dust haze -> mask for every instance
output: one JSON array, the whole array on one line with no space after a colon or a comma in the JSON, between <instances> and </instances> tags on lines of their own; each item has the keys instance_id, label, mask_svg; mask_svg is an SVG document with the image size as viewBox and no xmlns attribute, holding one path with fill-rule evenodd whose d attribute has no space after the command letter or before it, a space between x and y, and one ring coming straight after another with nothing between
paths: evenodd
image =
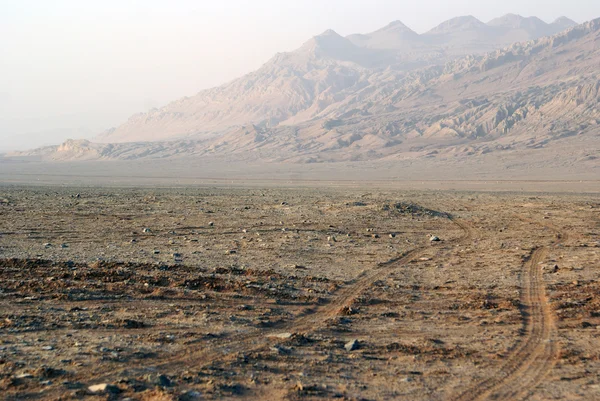
<instances>
[{"instance_id":1,"label":"dust haze","mask_svg":"<svg viewBox=\"0 0 600 401\"><path fill-rule=\"evenodd\" d=\"M108 2L92 5L64 0L50 3L33 1L1 5L0 30L4 52L0 82L0 392L6 400L108 400L175 401L225 399L256 400L507 400L600 399L600 356L597 345L600 309L600 5L591 1L506 1L502 5L426 0L409 6L396 1L214 2Z\"/></svg>"}]
</instances>

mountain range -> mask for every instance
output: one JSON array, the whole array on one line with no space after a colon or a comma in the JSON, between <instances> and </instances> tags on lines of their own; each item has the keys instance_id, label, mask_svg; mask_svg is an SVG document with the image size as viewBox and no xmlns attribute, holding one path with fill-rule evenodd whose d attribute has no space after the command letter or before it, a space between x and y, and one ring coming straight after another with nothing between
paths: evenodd
<instances>
[{"instance_id":1,"label":"mountain range","mask_svg":"<svg viewBox=\"0 0 600 401\"><path fill-rule=\"evenodd\" d=\"M192 97L181 99L162 108L133 116L124 124L101 135L98 139L103 142L126 142L166 140L179 137L211 135L234 126L250 123L265 127L271 127L281 124L292 124L315 117L344 93L369 84L367 76L382 70L405 72L433 65L441 65L460 56L483 53L517 42L522 42L556 33L576 23L563 17L550 25L538 19L508 15L485 24L470 16L451 19L422 35L418 35L400 22L394 22L382 29L366 35L351 35L345 38L330 30L312 38L296 51L277 55L256 71L223 86L203 91Z\"/></svg>"},{"instance_id":2,"label":"mountain range","mask_svg":"<svg viewBox=\"0 0 600 401\"><path fill-rule=\"evenodd\" d=\"M70 140L61 145L19 154L58 160L89 159L128 159L218 155L239 160L255 159L300 162L313 162L423 158L471 158L489 153L508 154L512 151L528 149L542 156L544 149L572 149L563 155L566 163L577 162L597 166L600 126L600 70L600 19L579 25L564 17L548 24L535 17L525 18L512 14L484 23L471 16L454 18L421 35L397 21L370 34L343 37L330 30L309 40L296 51L278 54L258 70L224 85L176 101L164 107L132 116L126 123L103 133L94 141Z\"/></svg>"}]
</instances>

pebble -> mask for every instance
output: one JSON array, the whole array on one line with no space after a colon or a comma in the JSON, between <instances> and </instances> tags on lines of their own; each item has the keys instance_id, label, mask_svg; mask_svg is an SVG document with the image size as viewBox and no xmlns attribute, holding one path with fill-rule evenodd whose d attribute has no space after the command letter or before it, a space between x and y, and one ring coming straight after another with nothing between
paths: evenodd
<instances>
[{"instance_id":1,"label":"pebble","mask_svg":"<svg viewBox=\"0 0 600 401\"><path fill-rule=\"evenodd\" d=\"M162 387L170 387L172 386L172 382L170 378L163 374L162 374L158 376L157 380L157 384Z\"/></svg>"},{"instance_id":2,"label":"pebble","mask_svg":"<svg viewBox=\"0 0 600 401\"><path fill-rule=\"evenodd\" d=\"M182 397L179 399L199 398L203 395L201 393L197 391L192 390L182 394Z\"/></svg>"},{"instance_id":3,"label":"pebble","mask_svg":"<svg viewBox=\"0 0 600 401\"><path fill-rule=\"evenodd\" d=\"M286 333L282 333L270 335L268 337L272 338L285 339L290 339L293 335L293 333L285 332Z\"/></svg>"},{"instance_id":4,"label":"pebble","mask_svg":"<svg viewBox=\"0 0 600 401\"><path fill-rule=\"evenodd\" d=\"M88 387L88 390L93 393L109 393L116 394L120 392L120 389L116 386L106 383L101 383L103 384L99 384L93 385Z\"/></svg>"},{"instance_id":5,"label":"pebble","mask_svg":"<svg viewBox=\"0 0 600 401\"><path fill-rule=\"evenodd\" d=\"M348 352L350 352L359 348L359 344L358 340L354 339L346 343L344 347Z\"/></svg>"},{"instance_id":6,"label":"pebble","mask_svg":"<svg viewBox=\"0 0 600 401\"><path fill-rule=\"evenodd\" d=\"M291 349L283 346L277 345L274 346L270 348L270 350L275 353L281 355L287 355L291 353Z\"/></svg>"}]
</instances>

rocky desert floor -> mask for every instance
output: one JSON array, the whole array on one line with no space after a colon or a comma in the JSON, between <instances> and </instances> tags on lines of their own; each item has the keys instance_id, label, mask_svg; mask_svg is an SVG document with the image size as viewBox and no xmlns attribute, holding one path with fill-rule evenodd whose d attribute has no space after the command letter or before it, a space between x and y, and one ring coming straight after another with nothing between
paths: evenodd
<instances>
[{"instance_id":1,"label":"rocky desert floor","mask_svg":"<svg viewBox=\"0 0 600 401\"><path fill-rule=\"evenodd\" d=\"M200 400L207 399L484 400L591 400L600 398L600 194L543 194L314 188L241 188L149 189L4 186L0 188L0 397L9 400Z\"/></svg>"}]
</instances>

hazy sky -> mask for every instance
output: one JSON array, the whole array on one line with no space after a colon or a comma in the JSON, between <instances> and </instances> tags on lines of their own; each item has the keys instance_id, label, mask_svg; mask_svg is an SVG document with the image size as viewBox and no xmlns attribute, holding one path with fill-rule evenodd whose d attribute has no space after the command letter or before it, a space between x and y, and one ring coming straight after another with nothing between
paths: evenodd
<instances>
[{"instance_id":1,"label":"hazy sky","mask_svg":"<svg viewBox=\"0 0 600 401\"><path fill-rule=\"evenodd\" d=\"M69 137L91 137L106 129L124 122L132 114L164 105L170 101L228 81L257 68L277 52L294 50L311 37L330 28L343 35L373 31L395 20L400 20L419 33L425 32L446 19L461 15L473 15L485 22L510 12L528 16L535 15L549 22L564 14L580 23L600 16L600 0L409 0L172 0L157 1L111 0L93 1L71 0L0 0L0 151L31 148L47 144L56 144Z\"/></svg>"}]
</instances>

